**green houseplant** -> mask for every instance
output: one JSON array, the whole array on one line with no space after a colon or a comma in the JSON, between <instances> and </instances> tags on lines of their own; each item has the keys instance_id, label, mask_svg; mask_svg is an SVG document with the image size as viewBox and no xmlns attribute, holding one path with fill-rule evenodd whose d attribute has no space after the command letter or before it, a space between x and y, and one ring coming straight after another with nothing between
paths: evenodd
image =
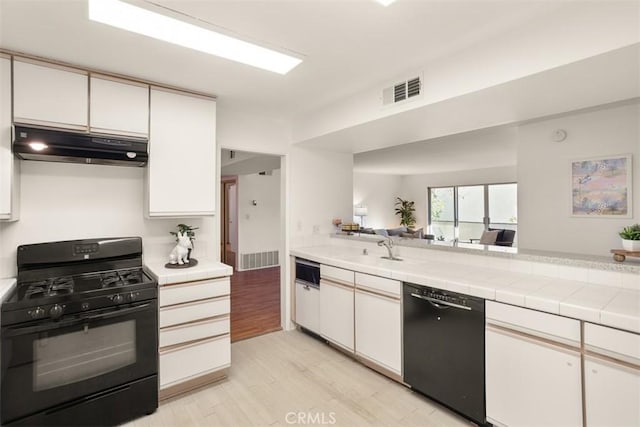
<instances>
[{"instance_id":1,"label":"green houseplant","mask_svg":"<svg viewBox=\"0 0 640 427\"><path fill-rule=\"evenodd\" d=\"M397 206L395 209L395 214L400 216L400 224L410 228L414 226L416 222L415 213L415 208L414 206L415 202L401 199L401 198L397 196L395 206Z\"/></svg>"},{"instance_id":2,"label":"green houseplant","mask_svg":"<svg viewBox=\"0 0 640 427\"><path fill-rule=\"evenodd\" d=\"M640 251L640 224L635 224L623 228L619 235L622 239L623 248L628 251Z\"/></svg>"},{"instance_id":3,"label":"green houseplant","mask_svg":"<svg viewBox=\"0 0 640 427\"><path fill-rule=\"evenodd\" d=\"M192 246L194 246L193 241L194 243L195 237L195 230L199 229L199 227L193 227L189 225L185 224L179 224L175 227L177 227L178 231L170 231L170 234L175 237L176 242L178 242L178 234L185 234L189 237ZM192 249L189 249L189 254L187 258L190 258L190 256Z\"/></svg>"}]
</instances>

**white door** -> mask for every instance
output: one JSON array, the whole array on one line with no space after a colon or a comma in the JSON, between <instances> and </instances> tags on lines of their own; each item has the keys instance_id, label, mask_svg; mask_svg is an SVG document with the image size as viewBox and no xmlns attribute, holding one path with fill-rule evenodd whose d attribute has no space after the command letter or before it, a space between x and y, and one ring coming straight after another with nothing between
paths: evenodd
<instances>
[{"instance_id":1,"label":"white door","mask_svg":"<svg viewBox=\"0 0 640 427\"><path fill-rule=\"evenodd\" d=\"M374 361L401 376L402 369L402 360L401 339L402 335L401 316L401 306L400 301L366 292L356 289L355 296L355 349L357 354Z\"/></svg>"},{"instance_id":2,"label":"white door","mask_svg":"<svg viewBox=\"0 0 640 427\"><path fill-rule=\"evenodd\" d=\"M91 76L90 81L91 86L90 93L90 132L99 133L120 134L128 136L134 136L147 137L149 125L149 89L148 85L129 83Z\"/></svg>"},{"instance_id":3,"label":"white door","mask_svg":"<svg viewBox=\"0 0 640 427\"><path fill-rule=\"evenodd\" d=\"M640 426L640 368L635 368L587 356L585 356L585 389L586 427L635 427Z\"/></svg>"},{"instance_id":4,"label":"white door","mask_svg":"<svg viewBox=\"0 0 640 427\"><path fill-rule=\"evenodd\" d=\"M57 68L18 61L14 61L14 113L14 122L34 124L83 130L87 130L88 120L88 77L86 73L77 71Z\"/></svg>"},{"instance_id":5,"label":"white door","mask_svg":"<svg viewBox=\"0 0 640 427\"><path fill-rule=\"evenodd\" d=\"M353 351L354 347L354 292L353 288L338 284L325 280L320 280L320 334L324 337L344 347L349 350Z\"/></svg>"},{"instance_id":6,"label":"white door","mask_svg":"<svg viewBox=\"0 0 640 427\"><path fill-rule=\"evenodd\" d=\"M539 427L552 426L563 427L582 427L581 370L580 356L579 352L505 331L493 329L489 327L486 331L486 412L489 420L506 426Z\"/></svg>"},{"instance_id":7,"label":"white door","mask_svg":"<svg viewBox=\"0 0 640 427\"><path fill-rule=\"evenodd\" d=\"M296 304L295 308L296 318L296 323L316 333L320 333L320 292L318 288L298 282L296 282L296 289L295 298Z\"/></svg>"}]
</instances>

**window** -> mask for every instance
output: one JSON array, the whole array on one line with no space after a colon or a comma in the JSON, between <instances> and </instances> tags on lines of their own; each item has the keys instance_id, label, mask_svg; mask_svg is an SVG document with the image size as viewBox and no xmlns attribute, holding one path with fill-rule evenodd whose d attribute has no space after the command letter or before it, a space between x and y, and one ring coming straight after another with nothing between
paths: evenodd
<instances>
[{"instance_id":1,"label":"window","mask_svg":"<svg viewBox=\"0 0 640 427\"><path fill-rule=\"evenodd\" d=\"M437 240L468 242L472 239L479 239L486 228L517 229L517 183L508 183L504 184L493 184L428 188L429 233L434 235Z\"/></svg>"}]
</instances>

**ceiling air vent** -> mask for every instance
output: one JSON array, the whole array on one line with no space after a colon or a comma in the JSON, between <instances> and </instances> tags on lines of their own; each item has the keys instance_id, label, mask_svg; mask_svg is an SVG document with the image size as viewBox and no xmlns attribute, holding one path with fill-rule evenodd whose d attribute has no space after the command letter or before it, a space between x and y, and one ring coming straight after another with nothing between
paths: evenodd
<instances>
[{"instance_id":1,"label":"ceiling air vent","mask_svg":"<svg viewBox=\"0 0 640 427\"><path fill-rule=\"evenodd\" d=\"M419 76L383 89L383 105L393 104L404 101L421 94L421 80Z\"/></svg>"},{"instance_id":2,"label":"ceiling air vent","mask_svg":"<svg viewBox=\"0 0 640 427\"><path fill-rule=\"evenodd\" d=\"M417 77L408 81L407 82L407 98L411 98L411 97L419 95L421 90L421 84L420 79L421 78Z\"/></svg>"},{"instance_id":3,"label":"ceiling air vent","mask_svg":"<svg viewBox=\"0 0 640 427\"><path fill-rule=\"evenodd\" d=\"M403 82L403 83L395 85L394 88L394 102L398 102L403 100L407 98L406 82Z\"/></svg>"}]
</instances>

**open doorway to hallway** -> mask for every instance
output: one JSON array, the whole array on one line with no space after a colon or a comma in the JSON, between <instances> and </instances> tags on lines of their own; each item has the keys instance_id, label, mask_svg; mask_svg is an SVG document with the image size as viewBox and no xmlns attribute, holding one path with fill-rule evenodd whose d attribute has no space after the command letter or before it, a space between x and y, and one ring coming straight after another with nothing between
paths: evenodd
<instances>
[{"instance_id":1,"label":"open doorway to hallway","mask_svg":"<svg viewBox=\"0 0 640 427\"><path fill-rule=\"evenodd\" d=\"M231 281L231 341L237 341L281 329L281 302L280 294L281 258L280 254L281 238L281 157L277 156L237 151L223 149L221 155L221 245L220 250L221 260L235 269Z\"/></svg>"}]
</instances>

